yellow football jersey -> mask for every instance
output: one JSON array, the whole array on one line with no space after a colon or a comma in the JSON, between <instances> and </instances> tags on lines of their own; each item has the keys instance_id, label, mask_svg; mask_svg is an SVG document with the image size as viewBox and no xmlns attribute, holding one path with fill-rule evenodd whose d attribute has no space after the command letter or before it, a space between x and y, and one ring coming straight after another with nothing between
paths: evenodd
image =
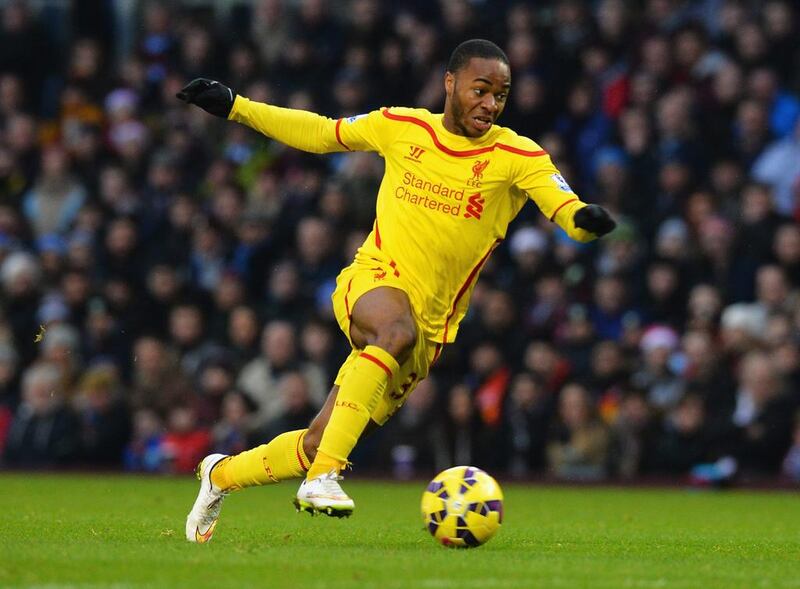
<instances>
[{"instance_id":1,"label":"yellow football jersey","mask_svg":"<svg viewBox=\"0 0 800 589\"><path fill-rule=\"evenodd\" d=\"M479 273L491 253L506 236L507 227L530 197L549 219L559 224L572 238L586 242L596 236L574 226L574 212L585 206L564 180L545 151L533 141L496 124L481 138L469 138L448 132L442 124L442 114L434 114L424 109L386 108L358 116L334 120L316 114L256 103L238 95L229 118L293 147L311 152L375 151L385 159L385 173L377 196L375 224L358 255L386 260L408 283L420 326L430 340L448 344L454 340Z\"/></svg>"}]
</instances>

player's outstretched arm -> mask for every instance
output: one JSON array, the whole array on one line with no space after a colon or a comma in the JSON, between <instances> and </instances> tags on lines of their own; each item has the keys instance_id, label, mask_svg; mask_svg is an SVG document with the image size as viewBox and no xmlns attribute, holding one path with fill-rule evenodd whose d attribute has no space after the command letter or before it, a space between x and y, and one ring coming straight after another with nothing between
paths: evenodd
<instances>
[{"instance_id":1,"label":"player's outstretched arm","mask_svg":"<svg viewBox=\"0 0 800 589\"><path fill-rule=\"evenodd\" d=\"M299 110L284 108L252 101L243 96L238 95L225 85L213 80L198 78L186 85L176 96L185 102L199 106L211 114L244 124L265 135L294 148L313 153L326 153L353 150L377 150L376 141L369 139L372 134L366 121L348 125L347 133L348 143L343 140L344 131L340 132L341 120L336 121L314 113Z\"/></svg>"}]
</instances>

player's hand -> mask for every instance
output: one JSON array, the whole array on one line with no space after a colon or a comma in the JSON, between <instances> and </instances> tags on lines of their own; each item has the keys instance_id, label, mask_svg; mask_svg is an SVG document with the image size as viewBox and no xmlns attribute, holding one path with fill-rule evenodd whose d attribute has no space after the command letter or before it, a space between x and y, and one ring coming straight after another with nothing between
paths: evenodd
<instances>
[{"instance_id":1,"label":"player's hand","mask_svg":"<svg viewBox=\"0 0 800 589\"><path fill-rule=\"evenodd\" d=\"M189 104L195 104L213 115L224 118L227 118L233 106L235 95L230 88L216 81L203 78L198 78L193 80L185 86L176 95L177 98Z\"/></svg>"},{"instance_id":2,"label":"player's hand","mask_svg":"<svg viewBox=\"0 0 800 589\"><path fill-rule=\"evenodd\" d=\"M610 232L616 227L616 223L606 210L602 207L594 204L590 204L576 212L574 216L574 223L576 227L583 229L600 237Z\"/></svg>"}]
</instances>

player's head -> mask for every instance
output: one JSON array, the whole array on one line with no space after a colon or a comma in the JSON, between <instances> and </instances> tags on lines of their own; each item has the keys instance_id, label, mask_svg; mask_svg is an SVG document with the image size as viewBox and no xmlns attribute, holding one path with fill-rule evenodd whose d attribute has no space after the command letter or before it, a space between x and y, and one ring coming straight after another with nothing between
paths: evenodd
<instances>
[{"instance_id":1,"label":"player's head","mask_svg":"<svg viewBox=\"0 0 800 589\"><path fill-rule=\"evenodd\" d=\"M459 44L451 55L445 76L446 101L444 126L458 134L470 137L480 137L487 132L505 107L511 81L509 61L502 49L490 41L479 39L472 39Z\"/></svg>"}]
</instances>

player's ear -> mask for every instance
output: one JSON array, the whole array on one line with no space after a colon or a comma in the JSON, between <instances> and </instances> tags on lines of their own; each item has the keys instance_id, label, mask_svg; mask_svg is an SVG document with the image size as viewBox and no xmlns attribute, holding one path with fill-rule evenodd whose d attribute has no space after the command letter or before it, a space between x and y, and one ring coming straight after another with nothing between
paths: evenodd
<instances>
[{"instance_id":1,"label":"player's ear","mask_svg":"<svg viewBox=\"0 0 800 589\"><path fill-rule=\"evenodd\" d=\"M454 87L455 80L454 76L452 72L446 71L444 78L444 84L447 97L448 96L452 96Z\"/></svg>"}]
</instances>

